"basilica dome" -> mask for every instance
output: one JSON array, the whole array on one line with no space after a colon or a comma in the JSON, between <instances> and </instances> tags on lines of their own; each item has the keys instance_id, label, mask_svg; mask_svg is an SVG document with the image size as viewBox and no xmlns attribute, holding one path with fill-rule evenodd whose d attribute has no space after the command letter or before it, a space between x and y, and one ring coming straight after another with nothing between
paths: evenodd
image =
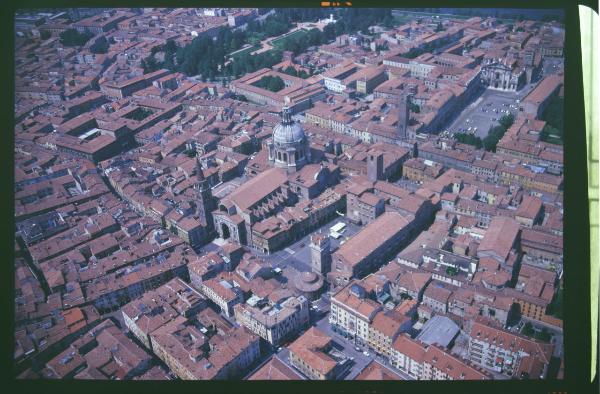
<instances>
[{"instance_id":1,"label":"basilica dome","mask_svg":"<svg viewBox=\"0 0 600 394\"><path fill-rule=\"evenodd\" d=\"M284 107L282 113L282 122L275 126L273 133L273 139L274 143L279 144L294 144L300 142L304 140L305 136L304 132L300 124L292 120L291 116L291 112L288 107Z\"/></svg>"},{"instance_id":2,"label":"basilica dome","mask_svg":"<svg viewBox=\"0 0 600 394\"><path fill-rule=\"evenodd\" d=\"M305 164L310 163L310 152L309 141L303 130L302 126L293 120L291 111L288 106L284 106L281 113L282 121L273 130L272 139L268 140L269 162L276 167L283 168L289 173L294 172L302 168Z\"/></svg>"}]
</instances>

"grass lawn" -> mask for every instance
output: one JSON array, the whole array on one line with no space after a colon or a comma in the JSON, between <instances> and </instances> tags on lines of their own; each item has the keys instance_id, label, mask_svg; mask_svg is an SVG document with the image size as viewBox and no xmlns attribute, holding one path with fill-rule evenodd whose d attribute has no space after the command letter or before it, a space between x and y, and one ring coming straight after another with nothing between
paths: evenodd
<instances>
[{"instance_id":1,"label":"grass lawn","mask_svg":"<svg viewBox=\"0 0 600 394\"><path fill-rule=\"evenodd\" d=\"M420 18L433 17L439 16L439 20L446 19L468 19L474 16L472 15L448 14L434 13L410 11L398 11L392 14L393 17L396 22L404 23L416 20Z\"/></svg>"},{"instance_id":2,"label":"grass lawn","mask_svg":"<svg viewBox=\"0 0 600 394\"><path fill-rule=\"evenodd\" d=\"M547 138L543 139L546 142L553 144L559 145L563 145L563 142L561 138L553 136L548 136Z\"/></svg>"},{"instance_id":3,"label":"grass lawn","mask_svg":"<svg viewBox=\"0 0 600 394\"><path fill-rule=\"evenodd\" d=\"M271 45L278 49L282 48L283 41L288 38L299 38L300 36L304 36L307 32L308 31L304 29L300 29L293 32L289 34L282 36L271 41L270 42Z\"/></svg>"},{"instance_id":4,"label":"grass lawn","mask_svg":"<svg viewBox=\"0 0 600 394\"><path fill-rule=\"evenodd\" d=\"M238 57L247 53L249 53L256 50L260 48L260 45L254 45L247 48L233 52L227 56L234 57Z\"/></svg>"}]
</instances>

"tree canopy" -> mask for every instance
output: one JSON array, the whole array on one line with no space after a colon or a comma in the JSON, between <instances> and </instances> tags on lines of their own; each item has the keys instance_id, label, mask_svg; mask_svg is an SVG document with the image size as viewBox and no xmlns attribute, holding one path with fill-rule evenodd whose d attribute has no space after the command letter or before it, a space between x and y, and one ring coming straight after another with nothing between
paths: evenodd
<instances>
[{"instance_id":1,"label":"tree canopy","mask_svg":"<svg viewBox=\"0 0 600 394\"><path fill-rule=\"evenodd\" d=\"M474 146L478 149L482 148L483 144L481 138L476 136L472 134L464 133L455 133L454 135L454 139L461 143L468 144Z\"/></svg>"},{"instance_id":2,"label":"tree canopy","mask_svg":"<svg viewBox=\"0 0 600 394\"><path fill-rule=\"evenodd\" d=\"M281 71L286 74L297 77L305 79L309 77L309 74L305 71L303 70L297 71L295 67L291 66L288 66L288 67L282 70Z\"/></svg>"},{"instance_id":3,"label":"tree canopy","mask_svg":"<svg viewBox=\"0 0 600 394\"><path fill-rule=\"evenodd\" d=\"M237 77L264 67L270 67L282 61L282 51L291 51L296 55L305 51L308 47L328 43L341 34L354 34L360 31L367 34L369 26L385 23L394 24L390 9L339 9L335 10L307 8L282 8L277 10L262 21L254 20L247 22L245 31L223 27L219 29L214 40L205 36L196 37L184 47L178 47L174 41L170 40L159 50L165 51L165 59L162 64L154 59L153 53L141 62L145 72L161 68L179 71L189 76L200 75L203 80L212 79L216 77ZM247 44L254 45L265 39L287 33L295 22L314 22L327 17L333 12L338 22L326 25L323 30L312 29L301 35L293 35L283 40L279 48L253 55L245 51L231 57L231 53L237 51ZM303 78L307 76L301 72L297 76Z\"/></svg>"},{"instance_id":4,"label":"tree canopy","mask_svg":"<svg viewBox=\"0 0 600 394\"><path fill-rule=\"evenodd\" d=\"M103 36L102 36L95 42L90 47L90 51L95 54L103 54L107 53L110 45L108 40Z\"/></svg>"},{"instance_id":5,"label":"tree canopy","mask_svg":"<svg viewBox=\"0 0 600 394\"><path fill-rule=\"evenodd\" d=\"M483 140L483 146L485 150L495 152L497 144L504 135L506 131L510 128L514 122L514 115L510 114L501 117L499 121L499 125L491 128L490 129L487 136Z\"/></svg>"},{"instance_id":6,"label":"tree canopy","mask_svg":"<svg viewBox=\"0 0 600 394\"><path fill-rule=\"evenodd\" d=\"M283 89L285 85L284 81L278 76L272 76L268 75L263 77L258 81L254 85L268 90L273 92L277 92Z\"/></svg>"},{"instance_id":7,"label":"tree canopy","mask_svg":"<svg viewBox=\"0 0 600 394\"><path fill-rule=\"evenodd\" d=\"M541 139L544 141L557 144L562 144L564 129L564 99L557 96L555 96L550 101L543 113L541 119L547 122L541 133Z\"/></svg>"},{"instance_id":8,"label":"tree canopy","mask_svg":"<svg viewBox=\"0 0 600 394\"><path fill-rule=\"evenodd\" d=\"M92 33L87 31L80 33L75 29L68 29L60 34L60 41L62 45L69 46L82 46L90 39L95 35Z\"/></svg>"}]
</instances>

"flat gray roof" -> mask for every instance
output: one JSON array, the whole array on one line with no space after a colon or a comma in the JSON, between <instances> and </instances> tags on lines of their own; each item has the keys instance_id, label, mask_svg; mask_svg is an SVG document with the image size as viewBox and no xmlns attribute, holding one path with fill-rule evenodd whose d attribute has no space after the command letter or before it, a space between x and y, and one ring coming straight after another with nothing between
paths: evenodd
<instances>
[{"instance_id":1,"label":"flat gray roof","mask_svg":"<svg viewBox=\"0 0 600 394\"><path fill-rule=\"evenodd\" d=\"M448 344L456 337L460 330L460 328L448 317L437 315L425 323L421 331L416 339L417 339L429 345L433 344L437 344L444 347L448 347Z\"/></svg>"}]
</instances>

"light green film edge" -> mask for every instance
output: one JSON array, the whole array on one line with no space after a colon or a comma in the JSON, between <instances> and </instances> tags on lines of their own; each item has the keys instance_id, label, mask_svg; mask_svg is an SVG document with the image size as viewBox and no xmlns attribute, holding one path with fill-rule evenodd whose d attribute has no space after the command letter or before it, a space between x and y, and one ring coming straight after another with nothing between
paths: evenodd
<instances>
[{"instance_id":1,"label":"light green film edge","mask_svg":"<svg viewBox=\"0 0 600 394\"><path fill-rule=\"evenodd\" d=\"M599 105L597 98L599 92L598 85L600 81L598 77L599 55L597 46L599 42L598 15L588 7L579 5L582 58L582 70L584 90L584 97L587 151L589 212L590 216L590 262L591 336L591 382L595 378L597 353L598 303L598 290L600 274L599 267L600 256L599 251L600 235L599 231L600 213L598 204L599 194L599 170L598 166L600 141L599 134L599 119L597 109Z\"/></svg>"}]
</instances>

